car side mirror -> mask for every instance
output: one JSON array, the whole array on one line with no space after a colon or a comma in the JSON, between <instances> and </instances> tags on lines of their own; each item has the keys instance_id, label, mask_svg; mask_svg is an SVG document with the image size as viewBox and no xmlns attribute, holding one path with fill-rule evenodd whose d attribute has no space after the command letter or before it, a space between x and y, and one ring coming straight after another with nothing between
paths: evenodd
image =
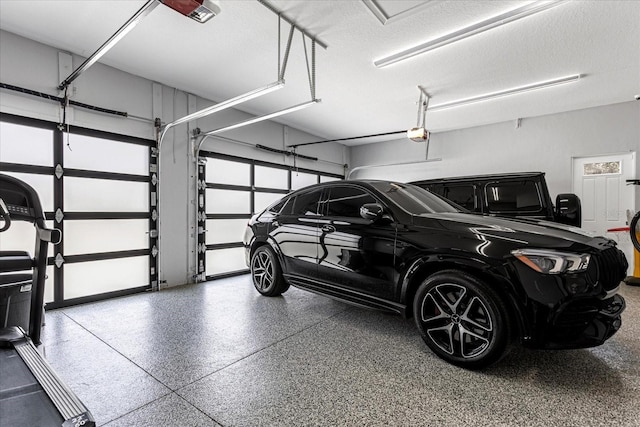
<instances>
[{"instance_id":1,"label":"car side mirror","mask_svg":"<svg viewBox=\"0 0 640 427\"><path fill-rule=\"evenodd\" d=\"M581 227L581 203L579 198L577 195L569 193L562 194L558 194L556 198L556 210L555 212L558 222L574 226Z\"/></svg>"},{"instance_id":2,"label":"car side mirror","mask_svg":"<svg viewBox=\"0 0 640 427\"><path fill-rule=\"evenodd\" d=\"M360 206L360 215L363 219L368 220L375 222L383 216L384 209L380 204L376 203L370 203Z\"/></svg>"}]
</instances>

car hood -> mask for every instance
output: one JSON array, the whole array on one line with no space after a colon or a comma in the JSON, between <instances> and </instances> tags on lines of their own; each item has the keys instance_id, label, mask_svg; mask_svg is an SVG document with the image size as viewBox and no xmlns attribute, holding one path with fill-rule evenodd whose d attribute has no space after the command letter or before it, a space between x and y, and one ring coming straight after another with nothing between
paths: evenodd
<instances>
[{"instance_id":1,"label":"car hood","mask_svg":"<svg viewBox=\"0 0 640 427\"><path fill-rule=\"evenodd\" d=\"M579 228L547 221L523 219L516 219L460 213L419 214L413 217L414 225L420 227L434 227L449 230L455 233L469 233L480 239L493 240L497 239L507 242L534 247L563 248L569 248L576 245L584 245L596 248L600 248L613 245L611 240Z\"/></svg>"}]
</instances>

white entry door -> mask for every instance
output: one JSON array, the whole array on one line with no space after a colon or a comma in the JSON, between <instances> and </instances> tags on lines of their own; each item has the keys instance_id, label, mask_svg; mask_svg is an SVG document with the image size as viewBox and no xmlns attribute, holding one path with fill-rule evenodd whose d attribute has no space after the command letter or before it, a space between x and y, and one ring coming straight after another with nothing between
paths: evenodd
<instances>
[{"instance_id":1,"label":"white entry door","mask_svg":"<svg viewBox=\"0 0 640 427\"><path fill-rule=\"evenodd\" d=\"M627 212L632 212L635 206L635 195L633 186L626 185L626 179L635 179L635 153L575 158L573 160L573 192L580 197L582 204L582 228L604 235L609 229L627 226Z\"/></svg>"},{"instance_id":2,"label":"white entry door","mask_svg":"<svg viewBox=\"0 0 640 427\"><path fill-rule=\"evenodd\" d=\"M582 204L582 228L595 232L599 235L605 235L617 241L621 250L623 250L630 264L626 274L631 275L633 271L633 248L628 233L623 232L607 233L607 230L628 226L628 213L634 212L635 204L635 198L634 187L626 184L626 179L635 179L635 153L576 158L573 159L573 192L580 197Z\"/></svg>"}]
</instances>

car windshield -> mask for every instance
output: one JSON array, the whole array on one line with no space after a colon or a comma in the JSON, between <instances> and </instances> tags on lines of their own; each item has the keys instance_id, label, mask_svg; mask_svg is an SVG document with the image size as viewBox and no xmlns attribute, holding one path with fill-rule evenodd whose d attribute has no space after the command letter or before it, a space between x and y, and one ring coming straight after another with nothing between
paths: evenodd
<instances>
[{"instance_id":1,"label":"car windshield","mask_svg":"<svg viewBox=\"0 0 640 427\"><path fill-rule=\"evenodd\" d=\"M379 181L381 182L373 182L370 184L395 204L410 214L417 215L435 213L456 212L460 212L460 210L443 199L422 188L409 184Z\"/></svg>"}]
</instances>

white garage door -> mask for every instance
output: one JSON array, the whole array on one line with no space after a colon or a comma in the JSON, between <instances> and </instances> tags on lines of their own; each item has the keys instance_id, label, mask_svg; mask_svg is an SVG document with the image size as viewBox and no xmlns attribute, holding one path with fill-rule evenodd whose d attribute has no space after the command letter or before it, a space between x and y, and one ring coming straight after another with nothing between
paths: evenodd
<instances>
[{"instance_id":1,"label":"white garage door","mask_svg":"<svg viewBox=\"0 0 640 427\"><path fill-rule=\"evenodd\" d=\"M339 175L305 169L297 169L287 166L244 158L203 151L200 156L207 160L200 173L206 184L204 191L206 222L205 253L199 252L199 273L204 273L206 280L237 274L242 274L248 271L245 264L242 240L247 223L253 214L261 211L291 191L309 185L332 180L344 179Z\"/></svg>"},{"instance_id":2,"label":"white garage door","mask_svg":"<svg viewBox=\"0 0 640 427\"><path fill-rule=\"evenodd\" d=\"M155 243L148 233L153 224L150 199L151 186L150 169L152 141L72 127L69 133L63 131L54 123L3 114L0 118L0 171L24 180L38 191L49 226L62 230L62 242L58 245L50 247L45 298L47 309L112 297L148 289L155 278L154 260L151 249ZM25 222L2 234L0 250L25 250L33 253L35 237L33 227Z\"/></svg>"}]
</instances>

